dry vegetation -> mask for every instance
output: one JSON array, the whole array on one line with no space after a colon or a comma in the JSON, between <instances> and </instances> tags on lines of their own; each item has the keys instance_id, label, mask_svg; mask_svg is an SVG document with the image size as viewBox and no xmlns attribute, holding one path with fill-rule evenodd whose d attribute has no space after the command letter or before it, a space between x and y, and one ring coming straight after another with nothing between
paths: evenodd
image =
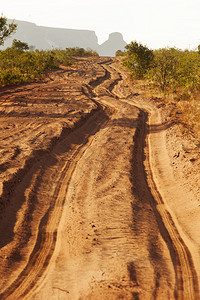
<instances>
[{"instance_id":1,"label":"dry vegetation","mask_svg":"<svg viewBox=\"0 0 200 300\"><path fill-rule=\"evenodd\" d=\"M188 95L183 96L180 90L175 93L171 91L167 92L169 93L164 93L158 89L155 85L151 84L146 80L140 80L134 79L131 75L129 79L132 85L134 93L138 93L151 98L155 102L156 102L159 107L164 107L170 118L174 123L178 123L181 127L182 133L186 134L190 134L198 140L200 137L200 92L197 91L188 96Z\"/></svg>"},{"instance_id":2,"label":"dry vegetation","mask_svg":"<svg viewBox=\"0 0 200 300\"><path fill-rule=\"evenodd\" d=\"M173 121L182 124L184 133L188 132L197 138L200 136L200 51L184 51L174 48L167 48L156 50L149 50L146 46L133 42L127 46L127 51L123 54L123 58L122 62L124 66L129 68L130 72L130 79L134 85L134 90L140 93L144 93L159 103L160 106L164 106L169 109Z\"/></svg>"},{"instance_id":3,"label":"dry vegetation","mask_svg":"<svg viewBox=\"0 0 200 300\"><path fill-rule=\"evenodd\" d=\"M64 50L59 50L57 49L49 51L40 51L36 49L35 51L27 51L22 48L24 47L17 47L13 46L4 50L0 50L0 87L5 85L25 83L33 81L44 78L45 71L58 68L61 65L68 66L74 63L73 57L79 57L98 56L98 54L94 51L76 47L72 48L67 48ZM16 41L22 44L26 44L19 41Z\"/></svg>"}]
</instances>

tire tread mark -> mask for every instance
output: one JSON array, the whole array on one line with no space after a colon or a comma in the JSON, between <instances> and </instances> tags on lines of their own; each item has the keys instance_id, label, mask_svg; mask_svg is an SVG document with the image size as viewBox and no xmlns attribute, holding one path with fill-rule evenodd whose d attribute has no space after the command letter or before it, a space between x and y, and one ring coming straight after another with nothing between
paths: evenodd
<instances>
[{"instance_id":1,"label":"tire tread mark","mask_svg":"<svg viewBox=\"0 0 200 300\"><path fill-rule=\"evenodd\" d=\"M25 297L28 293L35 285L38 280L43 274L50 261L55 248L57 236L57 229L60 219L62 212L62 208L65 200L65 196L61 197L60 194L66 195L66 192L70 182L70 180L78 162L88 147L92 142L95 133L100 129L103 123L105 123L108 118L103 109L98 112L99 116L97 115L92 117L97 124L95 128L95 126L90 134L93 138L88 141L88 137L80 146L77 146L70 160L66 163L61 172L59 179L59 183L56 187L53 195L53 199L56 200L55 206L50 208L43 217L40 223L38 236L37 241L27 264L23 271L19 275L13 284L4 292L0 296L1 299L12 300L10 299ZM101 120L101 122L97 122L98 116Z\"/></svg>"},{"instance_id":2,"label":"tire tread mark","mask_svg":"<svg viewBox=\"0 0 200 300\"><path fill-rule=\"evenodd\" d=\"M174 292L175 299L183 299L192 300L199 299L199 295L198 278L194 265L191 254L189 250L181 236L174 222L172 217L167 209L160 193L157 188L156 184L153 177L153 172L151 168L150 157L149 137L150 135L149 124L146 124L148 117L148 112L143 111L139 108L141 112L141 121L140 133L143 137L143 149L145 148L144 145L146 139L146 149L145 154L146 158L144 164L144 175L153 200L152 207L156 216L159 227L162 231L161 234L162 236L167 234L168 238L164 238L165 242L167 242L171 257L174 265L176 277L176 288ZM175 253L175 261L173 256Z\"/></svg>"}]
</instances>

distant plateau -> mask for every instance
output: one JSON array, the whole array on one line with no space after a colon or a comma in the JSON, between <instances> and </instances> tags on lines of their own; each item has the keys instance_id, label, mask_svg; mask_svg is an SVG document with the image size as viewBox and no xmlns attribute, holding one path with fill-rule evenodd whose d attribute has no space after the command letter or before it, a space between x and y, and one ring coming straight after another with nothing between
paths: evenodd
<instances>
[{"instance_id":1,"label":"distant plateau","mask_svg":"<svg viewBox=\"0 0 200 300\"><path fill-rule=\"evenodd\" d=\"M42 50L59 49L63 49L73 47L80 47L86 49L91 49L97 51L100 56L109 56L114 57L117 50L124 50L124 48L127 44L124 40L121 33L117 32L110 33L108 40L101 44L98 44L98 39L96 35L95 31L89 30L82 30L59 28L48 27L42 26L38 26L35 24L30 22L24 21L15 20L15 23L18 24L17 31L6 41L4 45L1 49L4 49L11 46L13 38L28 43L29 46L33 46L37 49ZM8 19L8 23L12 21Z\"/></svg>"}]
</instances>

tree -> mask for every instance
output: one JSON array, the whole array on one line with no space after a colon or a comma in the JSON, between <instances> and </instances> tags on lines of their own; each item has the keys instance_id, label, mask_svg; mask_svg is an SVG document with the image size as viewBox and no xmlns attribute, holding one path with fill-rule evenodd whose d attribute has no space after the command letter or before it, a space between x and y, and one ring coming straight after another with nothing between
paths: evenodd
<instances>
[{"instance_id":1,"label":"tree","mask_svg":"<svg viewBox=\"0 0 200 300\"><path fill-rule=\"evenodd\" d=\"M149 49L141 44L136 42L132 42L125 47L127 50L126 54L126 58L124 61L124 65L125 65L131 69L134 75L138 78L143 78L148 69L151 67L154 58L153 51Z\"/></svg>"},{"instance_id":2,"label":"tree","mask_svg":"<svg viewBox=\"0 0 200 300\"><path fill-rule=\"evenodd\" d=\"M17 24L14 23L14 21L10 24L7 23L7 18L2 16L0 18L0 46L4 44L5 39L11 35L13 33L14 33L17 27Z\"/></svg>"},{"instance_id":3,"label":"tree","mask_svg":"<svg viewBox=\"0 0 200 300\"><path fill-rule=\"evenodd\" d=\"M12 48L22 50L29 50L29 47L27 43L25 42L23 42L19 40L14 39L12 43Z\"/></svg>"},{"instance_id":4,"label":"tree","mask_svg":"<svg viewBox=\"0 0 200 300\"><path fill-rule=\"evenodd\" d=\"M154 61L152 67L148 72L148 78L155 83L164 92L171 89L174 93L178 89L183 88L187 93L199 88L200 84L200 57L197 51L182 50L174 48L162 48L154 51Z\"/></svg>"},{"instance_id":5,"label":"tree","mask_svg":"<svg viewBox=\"0 0 200 300\"><path fill-rule=\"evenodd\" d=\"M121 50L117 50L115 54L116 57L120 56L124 56L125 54L125 52Z\"/></svg>"},{"instance_id":6,"label":"tree","mask_svg":"<svg viewBox=\"0 0 200 300\"><path fill-rule=\"evenodd\" d=\"M178 52L179 51L174 48L165 48L163 49L159 49L154 51L154 60L153 67L150 71L149 73L150 77L151 78L157 83L163 92L170 86L174 86L176 82L178 69L179 61L179 57Z\"/></svg>"},{"instance_id":7,"label":"tree","mask_svg":"<svg viewBox=\"0 0 200 300\"><path fill-rule=\"evenodd\" d=\"M198 45L197 49L198 47L198 52L200 55L200 45Z\"/></svg>"}]
</instances>

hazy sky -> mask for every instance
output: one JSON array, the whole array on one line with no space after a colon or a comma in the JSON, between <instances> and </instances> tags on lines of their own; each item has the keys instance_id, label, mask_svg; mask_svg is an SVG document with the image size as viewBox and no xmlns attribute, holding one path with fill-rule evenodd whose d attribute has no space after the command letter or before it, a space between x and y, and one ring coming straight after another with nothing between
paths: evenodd
<instances>
[{"instance_id":1,"label":"hazy sky","mask_svg":"<svg viewBox=\"0 0 200 300\"><path fill-rule=\"evenodd\" d=\"M108 37L109 33L118 31L122 33L126 42L136 40L146 45L151 48L159 48L169 46L174 46L185 49L186 48L192 49L197 47L200 43L200 0L105 0L26 0L4 0L0 7L1 13L9 18L28 21L41 25L52 27L57 27L75 29L88 29L96 31L100 43L104 42Z\"/></svg>"}]
</instances>

